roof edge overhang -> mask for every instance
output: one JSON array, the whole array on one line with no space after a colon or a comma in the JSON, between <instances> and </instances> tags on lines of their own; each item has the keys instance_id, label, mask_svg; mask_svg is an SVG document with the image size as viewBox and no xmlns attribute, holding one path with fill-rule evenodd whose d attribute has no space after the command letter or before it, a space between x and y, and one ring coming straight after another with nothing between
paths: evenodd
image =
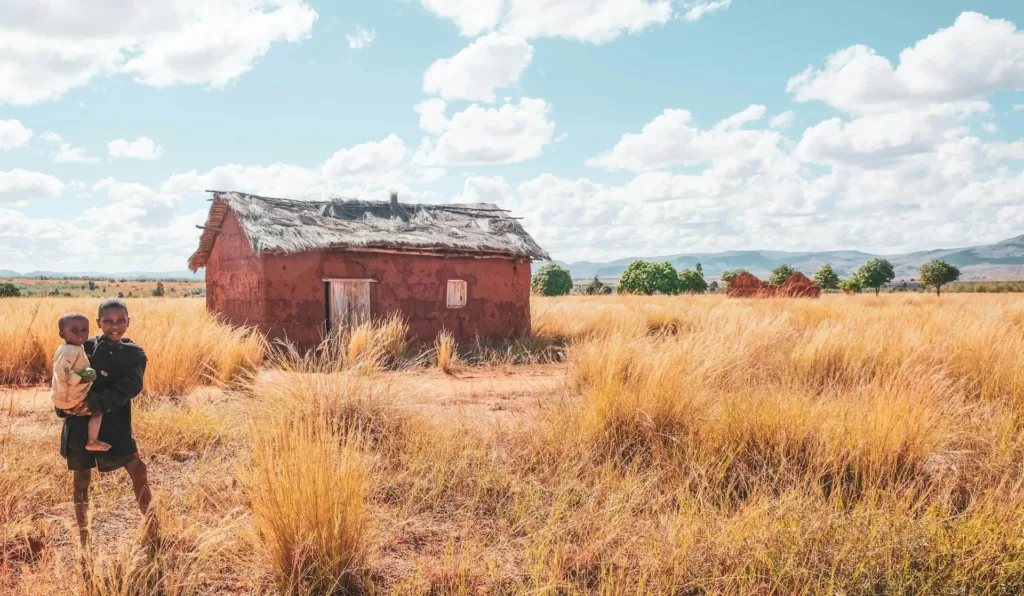
<instances>
[{"instance_id":1,"label":"roof edge overhang","mask_svg":"<svg viewBox=\"0 0 1024 596\"><path fill-rule=\"evenodd\" d=\"M512 253L506 251L470 249L460 249L455 247L439 246L410 247L381 245L333 245L294 252L253 250L259 254L303 254L315 252L369 252L457 258L494 258L535 261L551 261L550 256L545 252L539 255ZM211 204L206 223L198 228L203 230L198 248L189 258L188 267L194 273L206 266L224 221L231 209L230 202L221 195L236 194L230 191L207 191L212 193Z\"/></svg>"}]
</instances>

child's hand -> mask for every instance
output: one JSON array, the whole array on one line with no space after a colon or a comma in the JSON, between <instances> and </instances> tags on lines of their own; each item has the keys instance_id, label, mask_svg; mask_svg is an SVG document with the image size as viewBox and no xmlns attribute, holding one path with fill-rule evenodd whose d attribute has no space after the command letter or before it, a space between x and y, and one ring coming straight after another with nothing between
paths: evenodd
<instances>
[{"instance_id":1,"label":"child's hand","mask_svg":"<svg viewBox=\"0 0 1024 596\"><path fill-rule=\"evenodd\" d=\"M91 368L87 368L77 373L82 379L83 381L90 382L95 381L97 374L95 370Z\"/></svg>"}]
</instances>

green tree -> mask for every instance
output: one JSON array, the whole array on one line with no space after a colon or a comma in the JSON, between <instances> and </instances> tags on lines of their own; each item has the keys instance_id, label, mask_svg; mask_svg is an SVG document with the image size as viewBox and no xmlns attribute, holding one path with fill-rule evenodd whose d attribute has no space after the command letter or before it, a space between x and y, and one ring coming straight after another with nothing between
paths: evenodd
<instances>
[{"instance_id":1,"label":"green tree","mask_svg":"<svg viewBox=\"0 0 1024 596\"><path fill-rule=\"evenodd\" d=\"M698 262L695 268L697 273L701 275L703 278L703 271L701 263Z\"/></svg>"},{"instance_id":2,"label":"green tree","mask_svg":"<svg viewBox=\"0 0 1024 596\"><path fill-rule=\"evenodd\" d=\"M531 288L534 293L545 296L557 296L566 295L571 292L573 285L571 275L569 270L552 263L540 267L533 276L531 283Z\"/></svg>"},{"instance_id":3,"label":"green tree","mask_svg":"<svg viewBox=\"0 0 1024 596\"><path fill-rule=\"evenodd\" d=\"M162 297L165 295L165 291L164 286L162 282L158 282L155 289L152 292L152 296L157 297Z\"/></svg>"},{"instance_id":4,"label":"green tree","mask_svg":"<svg viewBox=\"0 0 1024 596\"><path fill-rule=\"evenodd\" d=\"M21 293L20 289L12 283L0 283L0 298L7 297L20 297Z\"/></svg>"},{"instance_id":5,"label":"green tree","mask_svg":"<svg viewBox=\"0 0 1024 596\"><path fill-rule=\"evenodd\" d=\"M742 274L747 272L745 271L747 270L739 268L740 269L727 270L722 273L720 277L723 283L727 286L737 277Z\"/></svg>"},{"instance_id":6,"label":"green tree","mask_svg":"<svg viewBox=\"0 0 1024 596\"><path fill-rule=\"evenodd\" d=\"M638 260L629 264L621 276L618 285L618 292L627 293L649 295L657 293L666 294L677 294L679 290L679 277L673 266L669 262L653 263Z\"/></svg>"},{"instance_id":7,"label":"green tree","mask_svg":"<svg viewBox=\"0 0 1024 596\"><path fill-rule=\"evenodd\" d=\"M813 276L813 281L823 289L827 289L834 290L838 288L839 278L833 269L830 264L823 264Z\"/></svg>"},{"instance_id":8,"label":"green tree","mask_svg":"<svg viewBox=\"0 0 1024 596\"><path fill-rule=\"evenodd\" d=\"M600 281L597 275L595 275L594 279L590 282L582 287L582 292L586 295L603 295L611 293L611 288Z\"/></svg>"},{"instance_id":9,"label":"green tree","mask_svg":"<svg viewBox=\"0 0 1024 596\"><path fill-rule=\"evenodd\" d=\"M839 281L838 288L846 294L854 294L862 292L862 287L859 279L854 277L840 282Z\"/></svg>"},{"instance_id":10,"label":"green tree","mask_svg":"<svg viewBox=\"0 0 1024 596\"><path fill-rule=\"evenodd\" d=\"M895 275L892 264L887 260L880 258L875 258L864 264L856 273L854 277L858 280L863 288L871 288L875 290L875 294L878 295L882 286L890 282L894 279Z\"/></svg>"},{"instance_id":11,"label":"green tree","mask_svg":"<svg viewBox=\"0 0 1024 596\"><path fill-rule=\"evenodd\" d=\"M946 284L954 282L958 280L961 274L960 270L956 267L942 260L934 260L923 265L920 270L920 281L922 285L935 287L937 295L941 295L941 287Z\"/></svg>"},{"instance_id":12,"label":"green tree","mask_svg":"<svg viewBox=\"0 0 1024 596\"><path fill-rule=\"evenodd\" d=\"M705 293L708 289L708 285L699 271L688 269L684 269L678 273L679 281L679 291L701 294Z\"/></svg>"},{"instance_id":13,"label":"green tree","mask_svg":"<svg viewBox=\"0 0 1024 596\"><path fill-rule=\"evenodd\" d=\"M793 275L796 271L794 268L786 264L782 264L773 269L766 284L776 286L781 285Z\"/></svg>"}]
</instances>

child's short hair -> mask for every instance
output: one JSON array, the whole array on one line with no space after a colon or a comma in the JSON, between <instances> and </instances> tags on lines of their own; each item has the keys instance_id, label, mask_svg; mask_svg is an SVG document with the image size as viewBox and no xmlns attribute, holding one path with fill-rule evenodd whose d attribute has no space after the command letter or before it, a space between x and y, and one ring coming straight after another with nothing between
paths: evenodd
<instances>
[{"instance_id":1,"label":"child's short hair","mask_svg":"<svg viewBox=\"0 0 1024 596\"><path fill-rule=\"evenodd\" d=\"M84 313L78 312L70 312L61 316L58 321L58 331L63 331L66 324L72 321L77 320L84 320L88 322L88 317Z\"/></svg>"},{"instance_id":2,"label":"child's short hair","mask_svg":"<svg viewBox=\"0 0 1024 596\"><path fill-rule=\"evenodd\" d=\"M103 301L100 305L98 311L98 316L102 317L106 311L114 309L120 309L128 316L128 308L125 302L118 298L110 298Z\"/></svg>"}]
</instances>

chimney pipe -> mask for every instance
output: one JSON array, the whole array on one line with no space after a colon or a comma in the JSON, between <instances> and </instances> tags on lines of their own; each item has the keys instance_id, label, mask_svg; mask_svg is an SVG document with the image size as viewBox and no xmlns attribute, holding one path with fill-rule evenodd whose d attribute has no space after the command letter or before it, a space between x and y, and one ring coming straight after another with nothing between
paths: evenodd
<instances>
[{"instance_id":1,"label":"chimney pipe","mask_svg":"<svg viewBox=\"0 0 1024 596\"><path fill-rule=\"evenodd\" d=\"M392 191L390 195L390 205L392 210L396 210L398 206L398 191Z\"/></svg>"}]
</instances>

